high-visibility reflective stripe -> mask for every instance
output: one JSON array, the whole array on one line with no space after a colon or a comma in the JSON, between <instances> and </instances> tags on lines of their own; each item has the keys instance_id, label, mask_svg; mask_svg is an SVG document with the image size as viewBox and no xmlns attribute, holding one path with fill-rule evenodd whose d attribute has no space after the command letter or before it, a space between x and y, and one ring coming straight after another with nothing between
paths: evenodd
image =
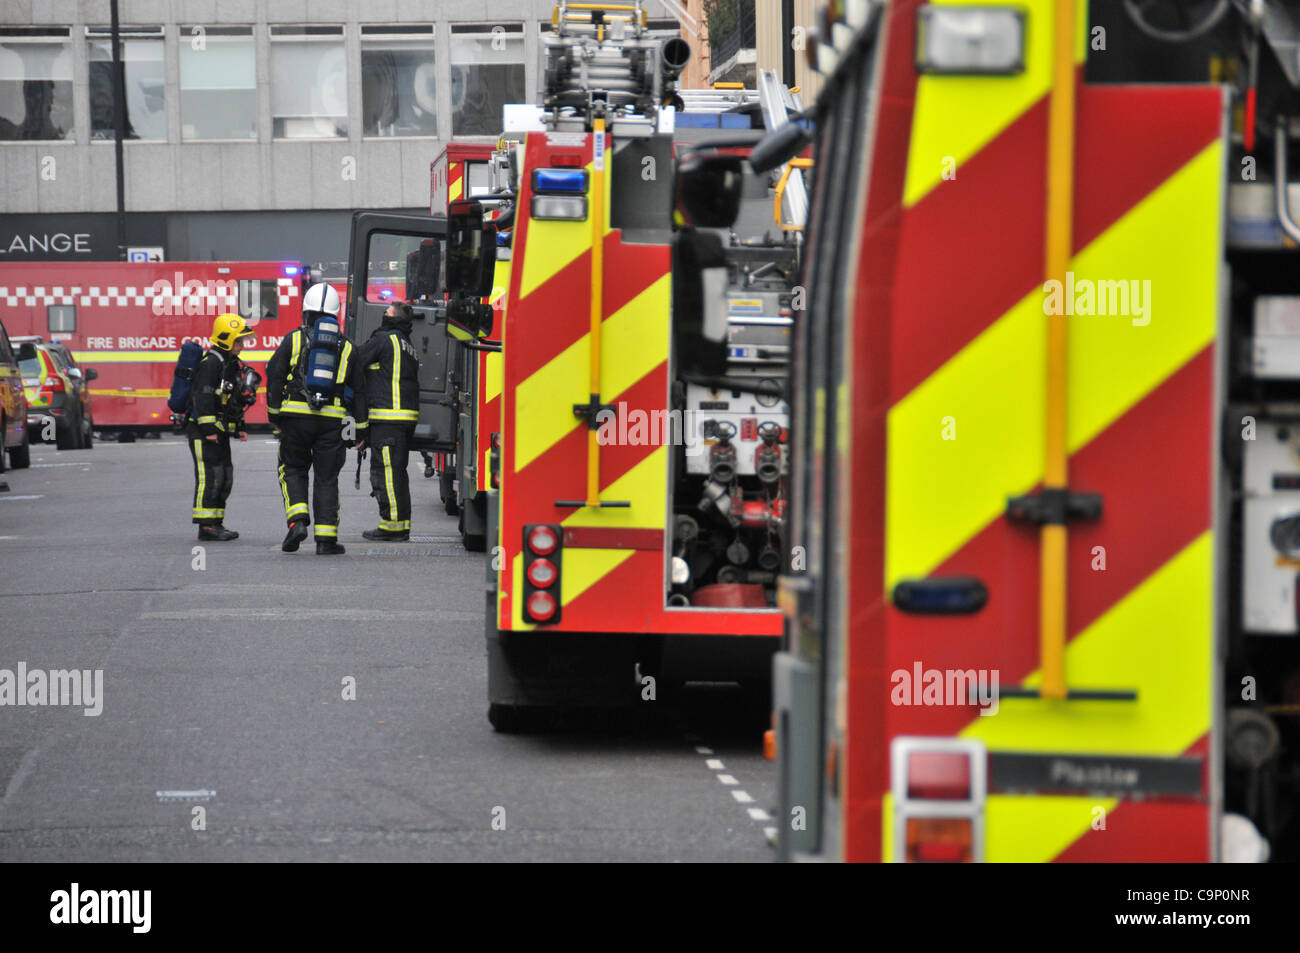
<instances>
[{"instance_id":1,"label":"high-visibility reflective stripe","mask_svg":"<svg viewBox=\"0 0 1300 953\"><path fill-rule=\"evenodd\" d=\"M291 504L287 483L285 479L285 468L282 461L277 467L277 477L281 492L284 508L287 516L292 516L295 507L301 505L305 513L306 509L305 504Z\"/></svg>"},{"instance_id":2,"label":"high-visibility reflective stripe","mask_svg":"<svg viewBox=\"0 0 1300 953\"><path fill-rule=\"evenodd\" d=\"M317 523L315 530L315 535L317 538L324 537L336 537L338 530L337 525L321 524Z\"/></svg>"},{"instance_id":3,"label":"high-visibility reflective stripe","mask_svg":"<svg viewBox=\"0 0 1300 953\"><path fill-rule=\"evenodd\" d=\"M410 529L410 520L380 520L379 525L380 529L391 531L405 531Z\"/></svg>"},{"instance_id":4,"label":"high-visibility reflective stripe","mask_svg":"<svg viewBox=\"0 0 1300 953\"><path fill-rule=\"evenodd\" d=\"M194 508L192 518L207 519L217 519L224 516L224 510L219 510L204 508Z\"/></svg>"},{"instance_id":5,"label":"high-visibility reflective stripe","mask_svg":"<svg viewBox=\"0 0 1300 953\"><path fill-rule=\"evenodd\" d=\"M72 352L74 359L79 362L94 363L155 363L174 364L177 360L175 351L104 351L88 350ZM274 352L267 350L243 350L240 355L240 359L246 362L252 361L263 362L270 359Z\"/></svg>"},{"instance_id":6,"label":"high-visibility reflective stripe","mask_svg":"<svg viewBox=\"0 0 1300 953\"><path fill-rule=\"evenodd\" d=\"M382 453L386 490L390 517L397 514L397 502L393 479L393 470L389 446L383 446Z\"/></svg>"},{"instance_id":7,"label":"high-visibility reflective stripe","mask_svg":"<svg viewBox=\"0 0 1300 953\"><path fill-rule=\"evenodd\" d=\"M418 410L374 408L369 411L369 419L380 421L400 421L409 422L418 420L419 414Z\"/></svg>"},{"instance_id":8,"label":"high-visibility reflective stripe","mask_svg":"<svg viewBox=\"0 0 1300 953\"><path fill-rule=\"evenodd\" d=\"M205 492L205 470L203 458L203 441L199 439L194 439L194 445L197 482L194 506L194 516L200 516L207 515L207 511L199 512L203 507L203 499Z\"/></svg>"},{"instance_id":9,"label":"high-visibility reflective stripe","mask_svg":"<svg viewBox=\"0 0 1300 953\"><path fill-rule=\"evenodd\" d=\"M304 401L286 400L279 408L278 413L287 414L295 414L322 417L327 417L341 420L347 416L346 409L336 402L327 403L319 409L314 409Z\"/></svg>"},{"instance_id":10,"label":"high-visibility reflective stripe","mask_svg":"<svg viewBox=\"0 0 1300 953\"><path fill-rule=\"evenodd\" d=\"M205 415L197 418L197 423L201 425L202 424L207 423L215 425L217 418L213 415Z\"/></svg>"},{"instance_id":11,"label":"high-visibility reflective stripe","mask_svg":"<svg viewBox=\"0 0 1300 953\"><path fill-rule=\"evenodd\" d=\"M308 511L308 505L305 503L295 503L289 505L286 510L287 516L292 517L298 515L305 515Z\"/></svg>"},{"instance_id":12,"label":"high-visibility reflective stripe","mask_svg":"<svg viewBox=\"0 0 1300 953\"><path fill-rule=\"evenodd\" d=\"M401 411L400 386L401 350L397 334L390 334L390 340L393 352L391 379L391 390L392 410Z\"/></svg>"}]
</instances>

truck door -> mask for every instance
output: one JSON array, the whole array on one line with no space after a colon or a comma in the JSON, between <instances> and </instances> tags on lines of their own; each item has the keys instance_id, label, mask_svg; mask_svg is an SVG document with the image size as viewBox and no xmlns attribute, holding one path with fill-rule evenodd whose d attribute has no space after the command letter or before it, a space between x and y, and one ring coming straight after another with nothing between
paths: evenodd
<instances>
[{"instance_id":1,"label":"truck door","mask_svg":"<svg viewBox=\"0 0 1300 953\"><path fill-rule=\"evenodd\" d=\"M363 344L382 323L384 312L393 301L407 301L416 310L411 339L419 355L420 415L411 445L413 449L447 451L455 448L457 417L455 398L461 348L446 332L445 253L446 223L445 218L360 211L353 214L349 259L346 336L355 345Z\"/></svg>"}]
</instances>

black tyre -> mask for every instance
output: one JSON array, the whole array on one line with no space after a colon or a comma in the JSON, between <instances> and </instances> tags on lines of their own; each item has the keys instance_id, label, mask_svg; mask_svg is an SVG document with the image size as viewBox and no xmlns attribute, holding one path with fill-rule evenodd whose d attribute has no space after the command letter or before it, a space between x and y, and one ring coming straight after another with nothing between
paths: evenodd
<instances>
[{"instance_id":1,"label":"black tyre","mask_svg":"<svg viewBox=\"0 0 1300 953\"><path fill-rule=\"evenodd\" d=\"M4 448L4 443L7 424L3 415L0 415L0 475L7 471L7 455Z\"/></svg>"},{"instance_id":2,"label":"black tyre","mask_svg":"<svg viewBox=\"0 0 1300 953\"><path fill-rule=\"evenodd\" d=\"M93 419L88 423L85 435L84 449L93 449L94 443L94 430Z\"/></svg>"},{"instance_id":3,"label":"black tyre","mask_svg":"<svg viewBox=\"0 0 1300 953\"><path fill-rule=\"evenodd\" d=\"M550 710L535 707L501 704L489 704L488 720L496 732L504 734L524 733L538 730L544 726L551 715Z\"/></svg>"},{"instance_id":4,"label":"black tyre","mask_svg":"<svg viewBox=\"0 0 1300 953\"><path fill-rule=\"evenodd\" d=\"M63 427L56 427L56 445L58 450L69 450L78 448L78 431L71 421L67 421Z\"/></svg>"},{"instance_id":5,"label":"black tyre","mask_svg":"<svg viewBox=\"0 0 1300 953\"><path fill-rule=\"evenodd\" d=\"M30 452L29 435L28 431L24 428L23 441L20 446L10 449L9 454L9 461L14 469L24 469L30 467Z\"/></svg>"}]
</instances>

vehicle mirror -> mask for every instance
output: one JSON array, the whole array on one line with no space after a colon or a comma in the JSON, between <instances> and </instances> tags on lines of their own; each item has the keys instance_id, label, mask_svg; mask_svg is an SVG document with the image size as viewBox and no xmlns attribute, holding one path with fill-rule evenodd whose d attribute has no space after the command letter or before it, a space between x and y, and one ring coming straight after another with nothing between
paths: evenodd
<instances>
[{"instance_id":1,"label":"vehicle mirror","mask_svg":"<svg viewBox=\"0 0 1300 953\"><path fill-rule=\"evenodd\" d=\"M83 378L82 370L74 367L67 369L67 374L72 380L81 381Z\"/></svg>"},{"instance_id":2,"label":"vehicle mirror","mask_svg":"<svg viewBox=\"0 0 1300 953\"><path fill-rule=\"evenodd\" d=\"M35 359L38 355L34 344L27 342L19 345L17 352L17 360L22 361Z\"/></svg>"},{"instance_id":3,"label":"vehicle mirror","mask_svg":"<svg viewBox=\"0 0 1300 953\"><path fill-rule=\"evenodd\" d=\"M675 357L678 373L685 375L717 376L725 373L727 356L726 292L727 282L727 262L720 237L715 234L691 229L678 231L673 239L672 254L673 261L672 318Z\"/></svg>"},{"instance_id":4,"label":"vehicle mirror","mask_svg":"<svg viewBox=\"0 0 1300 953\"><path fill-rule=\"evenodd\" d=\"M447 245L446 288L448 292L473 293L481 283L481 260L484 237L482 205L476 201L462 199L451 203L447 221Z\"/></svg>"},{"instance_id":5,"label":"vehicle mirror","mask_svg":"<svg viewBox=\"0 0 1300 953\"><path fill-rule=\"evenodd\" d=\"M93 368L86 368L84 372L85 380L89 382L98 379L98 371Z\"/></svg>"},{"instance_id":6,"label":"vehicle mirror","mask_svg":"<svg viewBox=\"0 0 1300 953\"><path fill-rule=\"evenodd\" d=\"M725 228L733 224L739 214L743 183L742 160L738 156L715 152L687 154L677 165L675 187L675 204L687 225L709 228Z\"/></svg>"},{"instance_id":7,"label":"vehicle mirror","mask_svg":"<svg viewBox=\"0 0 1300 953\"><path fill-rule=\"evenodd\" d=\"M497 242L497 226L493 223L486 223L483 227L483 235L481 248L479 284L477 290L477 296L483 298L490 297L494 285Z\"/></svg>"}]
</instances>

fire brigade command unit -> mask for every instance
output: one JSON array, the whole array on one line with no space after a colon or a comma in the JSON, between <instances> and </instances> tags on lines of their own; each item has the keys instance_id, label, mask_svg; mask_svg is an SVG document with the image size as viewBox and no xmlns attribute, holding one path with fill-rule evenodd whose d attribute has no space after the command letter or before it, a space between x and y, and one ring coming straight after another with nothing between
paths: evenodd
<instances>
[{"instance_id":1,"label":"fire brigade command unit","mask_svg":"<svg viewBox=\"0 0 1300 953\"><path fill-rule=\"evenodd\" d=\"M431 216L356 213L349 270L348 335L363 341L395 296L415 306L422 395L417 441L470 550L485 550L488 717L498 731L522 730L553 709L636 705L651 679L660 698L693 679L739 682L741 703L770 714L781 800L780 856L896 861L1295 859L1300 828L1300 389L1300 235L1288 156L1300 129L1300 14L1283 3L1203 3L1185 17L1155 4L1029 0L964 5L848 0L825 9L805 53L824 83L811 104L761 70L756 89L679 90L687 45L649 32L641 4L558 4L543 43L542 102L506 107L497 144L451 144L432 164Z\"/></svg>"}]
</instances>

